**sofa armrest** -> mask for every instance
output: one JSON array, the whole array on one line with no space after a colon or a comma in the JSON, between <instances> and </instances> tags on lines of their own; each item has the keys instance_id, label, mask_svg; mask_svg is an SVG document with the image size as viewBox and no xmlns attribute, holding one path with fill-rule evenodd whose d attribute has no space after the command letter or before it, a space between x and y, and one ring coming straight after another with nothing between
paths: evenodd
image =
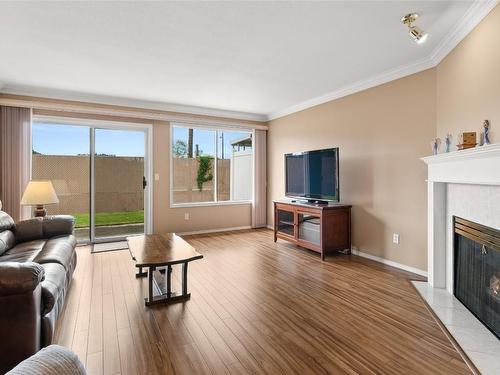
<instances>
[{"instance_id":1,"label":"sofa armrest","mask_svg":"<svg viewBox=\"0 0 500 375\"><path fill-rule=\"evenodd\" d=\"M68 215L55 215L46 217L42 222L43 230L43 234L44 238L49 238L57 236L65 235L69 235L73 234L75 222L75 217Z\"/></svg>"},{"instance_id":2,"label":"sofa armrest","mask_svg":"<svg viewBox=\"0 0 500 375\"><path fill-rule=\"evenodd\" d=\"M44 271L43 267L36 263L30 262L23 263L13 262L0 262L0 296L7 296L27 293L33 291L44 279Z\"/></svg>"},{"instance_id":3,"label":"sofa armrest","mask_svg":"<svg viewBox=\"0 0 500 375\"><path fill-rule=\"evenodd\" d=\"M0 330L2 339L0 341L0 374L4 373L39 350L42 336L41 327L41 282L44 277L44 269L36 263L0 262Z\"/></svg>"}]
</instances>

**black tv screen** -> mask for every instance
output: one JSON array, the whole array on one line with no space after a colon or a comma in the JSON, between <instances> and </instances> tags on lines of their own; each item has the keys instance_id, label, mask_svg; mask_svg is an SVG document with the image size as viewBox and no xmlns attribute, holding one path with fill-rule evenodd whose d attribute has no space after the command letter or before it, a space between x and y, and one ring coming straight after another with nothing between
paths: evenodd
<instances>
[{"instance_id":1,"label":"black tv screen","mask_svg":"<svg viewBox=\"0 0 500 375\"><path fill-rule=\"evenodd\" d=\"M321 200L339 202L339 148L332 148L330 149L318 150L305 152L285 154L285 185L286 196L291 197L305 198L309 200Z\"/></svg>"}]
</instances>

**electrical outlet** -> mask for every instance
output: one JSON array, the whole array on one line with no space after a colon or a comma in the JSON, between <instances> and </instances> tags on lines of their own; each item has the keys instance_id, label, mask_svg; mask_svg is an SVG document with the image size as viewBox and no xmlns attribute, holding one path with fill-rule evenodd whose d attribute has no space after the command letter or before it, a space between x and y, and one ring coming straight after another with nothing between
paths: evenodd
<instances>
[{"instance_id":1,"label":"electrical outlet","mask_svg":"<svg viewBox=\"0 0 500 375\"><path fill-rule=\"evenodd\" d=\"M155 173L154 177L155 181L159 181L160 180L160 176L159 173Z\"/></svg>"},{"instance_id":2,"label":"electrical outlet","mask_svg":"<svg viewBox=\"0 0 500 375\"><path fill-rule=\"evenodd\" d=\"M393 235L393 243L395 244L399 244L400 242L400 238L399 234L395 233Z\"/></svg>"},{"instance_id":3,"label":"electrical outlet","mask_svg":"<svg viewBox=\"0 0 500 375\"><path fill-rule=\"evenodd\" d=\"M190 213L186 212L184 215L184 219L186 220L190 220Z\"/></svg>"}]
</instances>

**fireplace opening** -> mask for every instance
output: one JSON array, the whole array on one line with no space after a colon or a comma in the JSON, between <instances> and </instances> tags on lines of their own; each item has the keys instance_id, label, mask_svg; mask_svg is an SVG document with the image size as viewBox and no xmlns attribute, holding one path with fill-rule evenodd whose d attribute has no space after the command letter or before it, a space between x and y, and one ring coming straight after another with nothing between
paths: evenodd
<instances>
[{"instance_id":1,"label":"fireplace opening","mask_svg":"<svg viewBox=\"0 0 500 375\"><path fill-rule=\"evenodd\" d=\"M484 226L459 217L454 216L454 295L491 331L500 339L500 230Z\"/></svg>"}]
</instances>

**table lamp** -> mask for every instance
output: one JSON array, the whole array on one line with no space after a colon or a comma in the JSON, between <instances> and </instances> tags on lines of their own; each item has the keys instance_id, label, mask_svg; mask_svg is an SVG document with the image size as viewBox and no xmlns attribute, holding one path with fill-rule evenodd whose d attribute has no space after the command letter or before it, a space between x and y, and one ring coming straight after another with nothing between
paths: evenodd
<instances>
[{"instance_id":1,"label":"table lamp","mask_svg":"<svg viewBox=\"0 0 500 375\"><path fill-rule=\"evenodd\" d=\"M52 184L48 179L43 181L39 180L40 181L30 181L27 186L22 197L21 201L21 205L25 205L36 206L34 213L36 217L45 217L47 213L46 208L45 210L44 205L55 204L59 202L58 198Z\"/></svg>"}]
</instances>

